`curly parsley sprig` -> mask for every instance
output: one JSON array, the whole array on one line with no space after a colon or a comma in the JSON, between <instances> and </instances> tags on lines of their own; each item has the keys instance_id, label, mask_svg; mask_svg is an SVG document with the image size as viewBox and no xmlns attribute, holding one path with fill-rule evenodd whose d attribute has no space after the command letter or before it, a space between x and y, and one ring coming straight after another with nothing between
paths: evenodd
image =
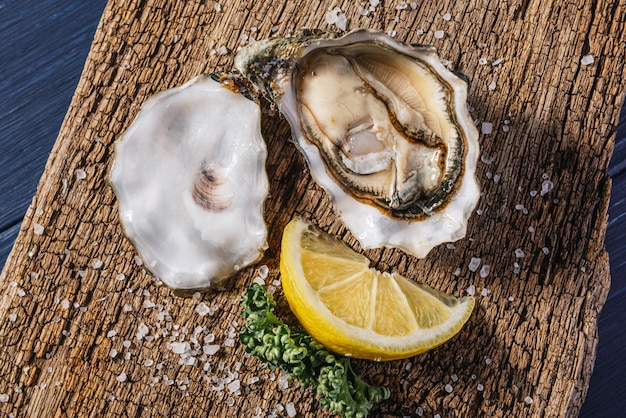
<instances>
[{"instance_id":1,"label":"curly parsley sprig","mask_svg":"<svg viewBox=\"0 0 626 418\"><path fill-rule=\"evenodd\" d=\"M279 368L287 372L289 379L297 378L302 386L312 388L320 397L320 404L334 414L339 414L344 418L357 418L366 417L374 404L389 398L390 394L389 388L369 385L359 378L352 368L349 358L333 354L315 339L303 331L292 329L277 318L272 312L276 305L274 299L266 291L265 286L256 283L246 289L242 300L243 310L242 315L246 320L239 339L246 347L247 352L257 357L272 370Z\"/></svg>"}]
</instances>

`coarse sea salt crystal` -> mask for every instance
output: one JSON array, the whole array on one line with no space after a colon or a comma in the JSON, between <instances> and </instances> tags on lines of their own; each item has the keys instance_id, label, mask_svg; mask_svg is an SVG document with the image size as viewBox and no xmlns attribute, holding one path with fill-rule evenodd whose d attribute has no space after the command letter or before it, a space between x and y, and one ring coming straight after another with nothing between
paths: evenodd
<instances>
[{"instance_id":1,"label":"coarse sea salt crystal","mask_svg":"<svg viewBox=\"0 0 626 418\"><path fill-rule=\"evenodd\" d=\"M16 322L17 318L17 314L13 313L8 316L8 320L11 322Z\"/></svg>"},{"instance_id":2,"label":"coarse sea salt crystal","mask_svg":"<svg viewBox=\"0 0 626 418\"><path fill-rule=\"evenodd\" d=\"M94 259L92 263L92 267L95 269L98 269L102 267L103 265L103 261L98 259Z\"/></svg>"},{"instance_id":3,"label":"coarse sea salt crystal","mask_svg":"<svg viewBox=\"0 0 626 418\"><path fill-rule=\"evenodd\" d=\"M581 58L580 63L585 66L589 65L594 63L594 56L590 54L588 55L586 55Z\"/></svg>"},{"instance_id":4,"label":"coarse sea salt crystal","mask_svg":"<svg viewBox=\"0 0 626 418\"><path fill-rule=\"evenodd\" d=\"M493 129L493 124L490 122L482 122L481 127L481 133L485 135L490 134L492 133Z\"/></svg>"},{"instance_id":5,"label":"coarse sea salt crystal","mask_svg":"<svg viewBox=\"0 0 626 418\"><path fill-rule=\"evenodd\" d=\"M123 372L117 376L116 379L119 382L123 382L127 380L127 374Z\"/></svg>"},{"instance_id":6,"label":"coarse sea salt crystal","mask_svg":"<svg viewBox=\"0 0 626 418\"><path fill-rule=\"evenodd\" d=\"M280 376L277 383L278 389L281 391L288 389L289 385L286 372L280 375Z\"/></svg>"},{"instance_id":7,"label":"coarse sea salt crystal","mask_svg":"<svg viewBox=\"0 0 626 418\"><path fill-rule=\"evenodd\" d=\"M33 227L33 231L35 235L42 235L44 231L44 226L40 225L42 224L34 223Z\"/></svg>"},{"instance_id":8,"label":"coarse sea salt crystal","mask_svg":"<svg viewBox=\"0 0 626 418\"><path fill-rule=\"evenodd\" d=\"M480 270L480 274L479 272L481 278L484 278L488 276L490 272L490 266L488 265L483 265Z\"/></svg>"},{"instance_id":9,"label":"coarse sea salt crystal","mask_svg":"<svg viewBox=\"0 0 626 418\"><path fill-rule=\"evenodd\" d=\"M262 279L266 279L267 278L269 273L269 269L267 265L262 265L259 269L259 275Z\"/></svg>"},{"instance_id":10,"label":"coarse sea salt crystal","mask_svg":"<svg viewBox=\"0 0 626 418\"><path fill-rule=\"evenodd\" d=\"M75 175L77 180L82 180L86 179L87 175L87 174L84 169L79 168L75 170Z\"/></svg>"},{"instance_id":11,"label":"coarse sea salt crystal","mask_svg":"<svg viewBox=\"0 0 626 418\"><path fill-rule=\"evenodd\" d=\"M240 381L237 379L234 380L228 384L228 390L232 393L238 392L241 386Z\"/></svg>"},{"instance_id":12,"label":"coarse sea salt crystal","mask_svg":"<svg viewBox=\"0 0 626 418\"><path fill-rule=\"evenodd\" d=\"M325 17L327 24L334 25L342 30L346 30L347 19L345 15L341 11L340 7L336 7L327 13Z\"/></svg>"},{"instance_id":13,"label":"coarse sea salt crystal","mask_svg":"<svg viewBox=\"0 0 626 418\"><path fill-rule=\"evenodd\" d=\"M443 30L438 30L434 32L434 37L437 39L441 39L443 38L445 34Z\"/></svg>"},{"instance_id":14,"label":"coarse sea salt crystal","mask_svg":"<svg viewBox=\"0 0 626 418\"><path fill-rule=\"evenodd\" d=\"M218 48L217 53L220 55L225 55L229 52L227 47L223 45Z\"/></svg>"},{"instance_id":15,"label":"coarse sea salt crystal","mask_svg":"<svg viewBox=\"0 0 626 418\"><path fill-rule=\"evenodd\" d=\"M478 271L477 270L481 262L481 258L477 257L472 257L468 265L468 269L472 272Z\"/></svg>"},{"instance_id":16,"label":"coarse sea salt crystal","mask_svg":"<svg viewBox=\"0 0 626 418\"><path fill-rule=\"evenodd\" d=\"M444 388L447 393L451 393L453 391L453 387L449 384L446 384Z\"/></svg>"},{"instance_id":17,"label":"coarse sea salt crystal","mask_svg":"<svg viewBox=\"0 0 626 418\"><path fill-rule=\"evenodd\" d=\"M541 196L543 196L549 192L553 189L554 185L551 181L547 180L544 180L542 183L542 187L540 193Z\"/></svg>"},{"instance_id":18,"label":"coarse sea salt crystal","mask_svg":"<svg viewBox=\"0 0 626 418\"><path fill-rule=\"evenodd\" d=\"M475 293L475 285L470 285L466 290L467 294L471 296L473 296Z\"/></svg>"},{"instance_id":19,"label":"coarse sea salt crystal","mask_svg":"<svg viewBox=\"0 0 626 418\"><path fill-rule=\"evenodd\" d=\"M396 10L403 10L407 8L408 6L408 4L403 0L400 4L396 6Z\"/></svg>"},{"instance_id":20,"label":"coarse sea salt crystal","mask_svg":"<svg viewBox=\"0 0 626 418\"><path fill-rule=\"evenodd\" d=\"M489 62L488 61L487 59L483 57L484 58L480 58L478 62L481 65L485 65Z\"/></svg>"},{"instance_id":21,"label":"coarse sea salt crystal","mask_svg":"<svg viewBox=\"0 0 626 418\"><path fill-rule=\"evenodd\" d=\"M145 323L144 324L143 322L139 324L138 329L137 337L140 339L147 335L149 332L149 330Z\"/></svg>"},{"instance_id":22,"label":"coarse sea salt crystal","mask_svg":"<svg viewBox=\"0 0 626 418\"><path fill-rule=\"evenodd\" d=\"M483 163L488 165L492 163L494 159L494 157L486 154L481 154L481 156L480 158Z\"/></svg>"},{"instance_id":23,"label":"coarse sea salt crystal","mask_svg":"<svg viewBox=\"0 0 626 418\"><path fill-rule=\"evenodd\" d=\"M0 394L0 403L6 403L8 402L10 398L8 394L4 393L2 394Z\"/></svg>"},{"instance_id":24,"label":"coarse sea salt crystal","mask_svg":"<svg viewBox=\"0 0 626 418\"><path fill-rule=\"evenodd\" d=\"M213 355L217 353L220 348L220 345L218 344L209 344L203 346L203 350L204 354L209 355Z\"/></svg>"},{"instance_id":25,"label":"coarse sea salt crystal","mask_svg":"<svg viewBox=\"0 0 626 418\"><path fill-rule=\"evenodd\" d=\"M173 353L178 354L182 354L189 350L189 344L185 342L176 342L170 344L170 348Z\"/></svg>"},{"instance_id":26,"label":"coarse sea salt crystal","mask_svg":"<svg viewBox=\"0 0 626 418\"><path fill-rule=\"evenodd\" d=\"M517 259L518 258L523 258L525 254L521 248L516 248L518 249L515 249L514 253Z\"/></svg>"},{"instance_id":27,"label":"coarse sea salt crystal","mask_svg":"<svg viewBox=\"0 0 626 418\"><path fill-rule=\"evenodd\" d=\"M195 309L199 316L203 317L207 315L210 311L210 309L204 302L200 302Z\"/></svg>"},{"instance_id":28,"label":"coarse sea salt crystal","mask_svg":"<svg viewBox=\"0 0 626 418\"><path fill-rule=\"evenodd\" d=\"M448 21L452 20L451 19L451 14L449 13L445 13L443 16L443 20Z\"/></svg>"},{"instance_id":29,"label":"coarse sea salt crystal","mask_svg":"<svg viewBox=\"0 0 626 418\"><path fill-rule=\"evenodd\" d=\"M488 85L488 89L491 91L495 90L496 88L496 83L497 82L493 81Z\"/></svg>"},{"instance_id":30,"label":"coarse sea salt crystal","mask_svg":"<svg viewBox=\"0 0 626 418\"><path fill-rule=\"evenodd\" d=\"M293 402L290 402L285 405L285 409L288 417L294 417L297 415L297 411Z\"/></svg>"},{"instance_id":31,"label":"coarse sea salt crystal","mask_svg":"<svg viewBox=\"0 0 626 418\"><path fill-rule=\"evenodd\" d=\"M533 403L533 399L529 396L527 396L526 398L525 396L524 402L529 405Z\"/></svg>"}]
</instances>

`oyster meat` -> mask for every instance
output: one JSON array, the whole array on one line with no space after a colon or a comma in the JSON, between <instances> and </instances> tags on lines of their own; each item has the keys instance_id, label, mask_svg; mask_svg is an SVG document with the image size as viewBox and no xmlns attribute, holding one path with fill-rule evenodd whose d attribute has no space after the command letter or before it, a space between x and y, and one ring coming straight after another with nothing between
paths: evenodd
<instances>
[{"instance_id":1,"label":"oyster meat","mask_svg":"<svg viewBox=\"0 0 626 418\"><path fill-rule=\"evenodd\" d=\"M266 238L267 232L262 213L264 201L268 192L268 178L265 170L266 148L260 132L260 109L257 103L234 91L210 76L199 76L182 86L159 93L145 103L133 123L117 142L115 159L110 174L110 181L117 195L121 220L126 234L133 243L147 268L167 285L174 289L201 290L217 284L243 267L259 259L267 247Z\"/></svg>"},{"instance_id":2,"label":"oyster meat","mask_svg":"<svg viewBox=\"0 0 626 418\"><path fill-rule=\"evenodd\" d=\"M475 176L478 153L478 133L468 112L466 102L468 82L445 67L432 46L408 46L379 31L357 30L340 37L318 31L303 31L284 38L277 37L251 44L240 51L235 60L236 68L278 106L290 124L298 147L306 157L313 179L328 192L341 219L365 248L386 246L400 248L418 257L423 257L436 245L462 238L465 234L467 222L479 198L479 189Z\"/></svg>"}]
</instances>

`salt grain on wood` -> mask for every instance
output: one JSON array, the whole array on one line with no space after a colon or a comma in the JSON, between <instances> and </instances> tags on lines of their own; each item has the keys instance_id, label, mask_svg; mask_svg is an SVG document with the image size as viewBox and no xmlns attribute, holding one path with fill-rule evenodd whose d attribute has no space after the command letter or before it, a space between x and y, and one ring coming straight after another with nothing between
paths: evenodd
<instances>
[{"instance_id":1,"label":"salt grain on wood","mask_svg":"<svg viewBox=\"0 0 626 418\"><path fill-rule=\"evenodd\" d=\"M586 66L594 63L594 56L590 54L582 57L580 63L584 66Z\"/></svg>"},{"instance_id":2,"label":"salt grain on wood","mask_svg":"<svg viewBox=\"0 0 626 418\"><path fill-rule=\"evenodd\" d=\"M541 196L543 196L549 192L553 189L554 185L551 181L547 180L544 180L542 183L542 187L540 193Z\"/></svg>"},{"instance_id":3,"label":"salt grain on wood","mask_svg":"<svg viewBox=\"0 0 626 418\"><path fill-rule=\"evenodd\" d=\"M82 180L86 179L87 175L87 173L82 169L80 168L75 170L75 175L77 180Z\"/></svg>"},{"instance_id":4,"label":"salt grain on wood","mask_svg":"<svg viewBox=\"0 0 626 418\"><path fill-rule=\"evenodd\" d=\"M295 417L297 413L295 406L293 402L290 402L285 405L286 412L288 417Z\"/></svg>"},{"instance_id":5,"label":"salt grain on wood","mask_svg":"<svg viewBox=\"0 0 626 418\"><path fill-rule=\"evenodd\" d=\"M476 272L480 264L481 260L481 258L477 257L472 257L468 265L468 269L472 272Z\"/></svg>"},{"instance_id":6,"label":"salt grain on wood","mask_svg":"<svg viewBox=\"0 0 626 418\"><path fill-rule=\"evenodd\" d=\"M40 225L42 224L34 223L33 227L33 231L35 235L42 235L44 231L44 226Z\"/></svg>"},{"instance_id":7,"label":"salt grain on wood","mask_svg":"<svg viewBox=\"0 0 626 418\"><path fill-rule=\"evenodd\" d=\"M210 313L210 309L204 302L200 302L197 306L195 310L198 315L202 317L203 317Z\"/></svg>"},{"instance_id":8,"label":"salt grain on wood","mask_svg":"<svg viewBox=\"0 0 626 418\"><path fill-rule=\"evenodd\" d=\"M490 122L483 122L481 125L481 133L485 135L491 134L493 130L493 124Z\"/></svg>"},{"instance_id":9,"label":"salt grain on wood","mask_svg":"<svg viewBox=\"0 0 626 418\"><path fill-rule=\"evenodd\" d=\"M490 271L490 266L488 265L483 265L481 268L480 273L480 277L483 278L487 277L489 275Z\"/></svg>"}]
</instances>

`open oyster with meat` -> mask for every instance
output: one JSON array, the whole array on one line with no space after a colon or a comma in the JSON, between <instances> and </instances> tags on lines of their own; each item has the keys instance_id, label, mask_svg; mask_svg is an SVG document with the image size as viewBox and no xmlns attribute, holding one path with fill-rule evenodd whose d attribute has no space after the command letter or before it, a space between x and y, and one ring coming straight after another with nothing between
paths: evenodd
<instances>
[{"instance_id":1,"label":"open oyster with meat","mask_svg":"<svg viewBox=\"0 0 626 418\"><path fill-rule=\"evenodd\" d=\"M418 257L424 257L435 245L460 239L465 235L467 221L479 199L479 188L474 174L479 151L477 131L467 109L468 81L444 67L433 46L409 46L379 31L357 30L340 37L319 31L303 31L284 38L273 38L251 44L239 52L235 61L236 68L278 106L289 122L298 147L306 157L313 179L328 192L341 219L364 248L387 246L400 248Z\"/></svg>"}]
</instances>

